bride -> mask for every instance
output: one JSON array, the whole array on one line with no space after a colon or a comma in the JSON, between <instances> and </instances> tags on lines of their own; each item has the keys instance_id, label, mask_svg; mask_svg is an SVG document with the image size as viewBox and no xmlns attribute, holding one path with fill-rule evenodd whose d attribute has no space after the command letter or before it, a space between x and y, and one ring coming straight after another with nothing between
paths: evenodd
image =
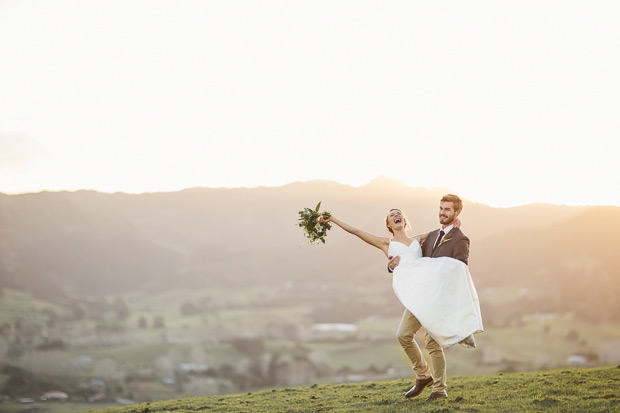
<instances>
[{"instance_id":1,"label":"bride","mask_svg":"<svg viewBox=\"0 0 620 413\"><path fill-rule=\"evenodd\" d=\"M392 283L395 294L408 311L415 316L431 337L444 348L460 342L464 347L476 347L472 334L483 330L477 293L466 264L456 259L448 257L431 258L422 256L422 246L428 237L428 233L410 237L407 233L407 220L400 209L391 209L386 218L386 227L393 237L379 237L354 227L332 216L327 218L320 217L319 222L332 222L351 234L355 235L367 243L383 251L387 258L400 257L400 262L394 270Z\"/></svg>"}]
</instances>

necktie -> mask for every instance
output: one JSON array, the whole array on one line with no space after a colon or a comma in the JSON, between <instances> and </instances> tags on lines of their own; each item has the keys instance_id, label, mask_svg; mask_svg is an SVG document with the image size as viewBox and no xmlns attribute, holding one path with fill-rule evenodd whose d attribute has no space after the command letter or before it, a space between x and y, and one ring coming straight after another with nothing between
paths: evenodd
<instances>
[{"instance_id":1,"label":"necktie","mask_svg":"<svg viewBox=\"0 0 620 413\"><path fill-rule=\"evenodd\" d=\"M438 247L441 242L442 239L445 234L446 233L442 230L441 230L434 246L433 251Z\"/></svg>"}]
</instances>

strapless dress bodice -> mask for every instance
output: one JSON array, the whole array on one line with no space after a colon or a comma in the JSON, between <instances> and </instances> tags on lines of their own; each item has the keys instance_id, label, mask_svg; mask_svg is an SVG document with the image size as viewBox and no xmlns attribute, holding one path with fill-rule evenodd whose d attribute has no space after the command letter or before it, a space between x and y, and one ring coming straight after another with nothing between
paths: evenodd
<instances>
[{"instance_id":1,"label":"strapless dress bodice","mask_svg":"<svg viewBox=\"0 0 620 413\"><path fill-rule=\"evenodd\" d=\"M388 252L388 256L401 256L401 263L406 262L413 262L422 257L422 250L420 245L418 241L414 239L409 246L399 241L391 240L389 245Z\"/></svg>"}]
</instances>

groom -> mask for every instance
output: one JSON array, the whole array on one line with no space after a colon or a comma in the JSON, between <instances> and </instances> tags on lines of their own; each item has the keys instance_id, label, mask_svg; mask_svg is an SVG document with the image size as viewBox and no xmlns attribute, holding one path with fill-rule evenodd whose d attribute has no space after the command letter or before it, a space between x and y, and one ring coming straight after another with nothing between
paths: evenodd
<instances>
[{"instance_id":1,"label":"groom","mask_svg":"<svg viewBox=\"0 0 620 413\"><path fill-rule=\"evenodd\" d=\"M443 348L426 332L425 337L426 348L430 355L432 371L428 366L414 337L415 333L421 328L421 324L409 310L405 310L397 333L398 339L405 352L412 363L416 378L415 385L405 394L406 398L416 397L427 387L432 385L432 392L426 401L433 401L447 398L446 373L446 363ZM422 247L423 257L449 257L457 259L467 264L469 253L469 240L459 228L454 228L454 224L463 208L462 200L457 195L447 194L440 200L439 217L441 228L430 232ZM398 266L401 257L390 257L388 265L389 273Z\"/></svg>"}]
</instances>

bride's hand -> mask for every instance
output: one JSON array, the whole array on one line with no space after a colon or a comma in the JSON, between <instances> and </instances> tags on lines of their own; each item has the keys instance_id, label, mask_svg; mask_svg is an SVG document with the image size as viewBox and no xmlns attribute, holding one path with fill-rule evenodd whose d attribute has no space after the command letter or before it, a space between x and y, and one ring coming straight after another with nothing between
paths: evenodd
<instances>
[{"instance_id":1,"label":"bride's hand","mask_svg":"<svg viewBox=\"0 0 620 413\"><path fill-rule=\"evenodd\" d=\"M319 216L318 221L320 223L324 223L329 222L331 221L331 217L327 218L327 219L322 216Z\"/></svg>"},{"instance_id":2,"label":"bride's hand","mask_svg":"<svg viewBox=\"0 0 620 413\"><path fill-rule=\"evenodd\" d=\"M461 223L460 219L457 218L454 224L454 228L458 228L457 229L461 227Z\"/></svg>"}]
</instances>

